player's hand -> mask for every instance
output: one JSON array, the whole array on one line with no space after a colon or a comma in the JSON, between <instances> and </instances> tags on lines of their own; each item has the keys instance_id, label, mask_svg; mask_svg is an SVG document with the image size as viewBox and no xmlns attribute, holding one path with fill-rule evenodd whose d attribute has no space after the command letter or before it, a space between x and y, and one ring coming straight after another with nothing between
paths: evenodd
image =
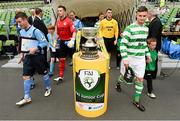
<instances>
[{"instance_id":1,"label":"player's hand","mask_svg":"<svg viewBox=\"0 0 180 121\"><path fill-rule=\"evenodd\" d=\"M127 60L123 60L123 62L126 70L127 68L128 70L129 65L129 61Z\"/></svg>"},{"instance_id":2,"label":"player's hand","mask_svg":"<svg viewBox=\"0 0 180 121\"><path fill-rule=\"evenodd\" d=\"M37 53L38 48L36 47L34 47L30 49L29 53L33 55L33 53L34 55L36 51Z\"/></svg>"},{"instance_id":3,"label":"player's hand","mask_svg":"<svg viewBox=\"0 0 180 121\"><path fill-rule=\"evenodd\" d=\"M22 61L23 63L24 58L20 58L20 61L19 59L18 63L19 65Z\"/></svg>"},{"instance_id":4,"label":"player's hand","mask_svg":"<svg viewBox=\"0 0 180 121\"><path fill-rule=\"evenodd\" d=\"M146 60L147 63L150 63L152 60L150 56L148 56Z\"/></svg>"},{"instance_id":5,"label":"player's hand","mask_svg":"<svg viewBox=\"0 0 180 121\"><path fill-rule=\"evenodd\" d=\"M117 40L115 40L114 43L115 46L117 44Z\"/></svg>"},{"instance_id":6,"label":"player's hand","mask_svg":"<svg viewBox=\"0 0 180 121\"><path fill-rule=\"evenodd\" d=\"M124 34L120 33L120 37L123 37L123 35Z\"/></svg>"},{"instance_id":7,"label":"player's hand","mask_svg":"<svg viewBox=\"0 0 180 121\"><path fill-rule=\"evenodd\" d=\"M21 62L23 62L24 58L24 55L22 53L21 56L18 62L19 65Z\"/></svg>"},{"instance_id":8,"label":"player's hand","mask_svg":"<svg viewBox=\"0 0 180 121\"><path fill-rule=\"evenodd\" d=\"M68 41L67 45L69 48L73 48L75 43L75 39L73 38L72 37L70 41Z\"/></svg>"},{"instance_id":9,"label":"player's hand","mask_svg":"<svg viewBox=\"0 0 180 121\"><path fill-rule=\"evenodd\" d=\"M96 41L103 39L103 38L98 36L98 37L95 38Z\"/></svg>"},{"instance_id":10,"label":"player's hand","mask_svg":"<svg viewBox=\"0 0 180 121\"><path fill-rule=\"evenodd\" d=\"M124 64L126 71L129 67L129 64Z\"/></svg>"}]
</instances>

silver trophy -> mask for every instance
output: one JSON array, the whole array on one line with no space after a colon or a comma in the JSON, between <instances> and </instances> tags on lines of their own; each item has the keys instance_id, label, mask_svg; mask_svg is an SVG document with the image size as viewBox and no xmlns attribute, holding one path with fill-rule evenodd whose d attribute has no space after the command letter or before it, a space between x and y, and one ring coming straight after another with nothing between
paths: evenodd
<instances>
[{"instance_id":1,"label":"silver trophy","mask_svg":"<svg viewBox=\"0 0 180 121\"><path fill-rule=\"evenodd\" d=\"M90 60L93 59L97 59L99 57L97 53L98 53L97 46L96 42L92 39L95 39L96 38L98 33L98 29L94 27L83 27L81 31L82 31L82 36L86 38L88 40L84 43L86 44L82 44L82 51L81 49L82 53L81 58Z\"/></svg>"}]
</instances>

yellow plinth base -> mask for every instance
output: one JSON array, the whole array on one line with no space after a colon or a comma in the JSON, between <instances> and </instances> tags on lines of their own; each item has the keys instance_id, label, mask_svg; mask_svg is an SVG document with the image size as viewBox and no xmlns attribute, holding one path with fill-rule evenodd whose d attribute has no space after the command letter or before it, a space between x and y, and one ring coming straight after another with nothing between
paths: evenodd
<instances>
[{"instance_id":1,"label":"yellow plinth base","mask_svg":"<svg viewBox=\"0 0 180 121\"><path fill-rule=\"evenodd\" d=\"M97 117L105 113L107 109L108 91L109 71L109 57L107 53L102 52L98 52L99 58L94 60L87 60L80 58L81 52L77 52L79 53L75 53L73 57L73 68L74 88L74 94L75 110L81 115L87 117Z\"/></svg>"}]
</instances>

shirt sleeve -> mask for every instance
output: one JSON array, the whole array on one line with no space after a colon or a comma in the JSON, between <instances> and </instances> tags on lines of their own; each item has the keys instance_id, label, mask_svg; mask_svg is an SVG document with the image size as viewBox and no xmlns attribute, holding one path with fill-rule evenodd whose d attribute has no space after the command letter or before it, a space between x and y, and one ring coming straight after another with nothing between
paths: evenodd
<instances>
[{"instance_id":1,"label":"shirt sleeve","mask_svg":"<svg viewBox=\"0 0 180 121\"><path fill-rule=\"evenodd\" d=\"M54 48L53 45L52 41L51 36L50 34L47 34L48 42L50 48Z\"/></svg>"},{"instance_id":2,"label":"shirt sleeve","mask_svg":"<svg viewBox=\"0 0 180 121\"><path fill-rule=\"evenodd\" d=\"M149 57L148 56L150 57L150 53L147 45L147 41L145 44L146 48L145 49L145 56Z\"/></svg>"},{"instance_id":3,"label":"shirt sleeve","mask_svg":"<svg viewBox=\"0 0 180 121\"><path fill-rule=\"evenodd\" d=\"M129 28L126 28L124 32L123 31L123 36L121 41L120 44L120 52L123 60L128 60L127 47L130 39L131 33Z\"/></svg>"},{"instance_id":4,"label":"shirt sleeve","mask_svg":"<svg viewBox=\"0 0 180 121\"><path fill-rule=\"evenodd\" d=\"M70 20L69 22L70 28L71 33L72 33L76 32L76 29L74 25L73 21Z\"/></svg>"},{"instance_id":5,"label":"shirt sleeve","mask_svg":"<svg viewBox=\"0 0 180 121\"><path fill-rule=\"evenodd\" d=\"M97 26L98 22L97 21L94 25L94 27L98 28L98 24Z\"/></svg>"},{"instance_id":6,"label":"shirt sleeve","mask_svg":"<svg viewBox=\"0 0 180 121\"><path fill-rule=\"evenodd\" d=\"M102 32L103 34L102 28L103 30L103 21L101 21L99 25L99 37L103 37L103 35Z\"/></svg>"},{"instance_id":7,"label":"shirt sleeve","mask_svg":"<svg viewBox=\"0 0 180 121\"><path fill-rule=\"evenodd\" d=\"M115 21L115 38L117 39L118 38L119 30L117 21Z\"/></svg>"},{"instance_id":8,"label":"shirt sleeve","mask_svg":"<svg viewBox=\"0 0 180 121\"><path fill-rule=\"evenodd\" d=\"M57 30L57 34L59 37L60 33L59 29L58 24L59 26L58 22L58 20L56 26Z\"/></svg>"},{"instance_id":9,"label":"shirt sleeve","mask_svg":"<svg viewBox=\"0 0 180 121\"><path fill-rule=\"evenodd\" d=\"M83 26L81 21L79 20L78 24L78 28L81 29Z\"/></svg>"},{"instance_id":10,"label":"shirt sleeve","mask_svg":"<svg viewBox=\"0 0 180 121\"><path fill-rule=\"evenodd\" d=\"M35 38L39 41L38 46L42 48L47 46L48 44L47 40L46 39L44 34L38 29L37 28L34 32L35 36Z\"/></svg>"}]
</instances>

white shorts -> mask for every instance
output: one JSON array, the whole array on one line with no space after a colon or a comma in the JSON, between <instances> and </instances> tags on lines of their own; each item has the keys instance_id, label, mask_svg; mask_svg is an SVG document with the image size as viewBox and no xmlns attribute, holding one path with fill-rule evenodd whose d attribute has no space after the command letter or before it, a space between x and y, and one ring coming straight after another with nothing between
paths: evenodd
<instances>
[{"instance_id":1,"label":"white shorts","mask_svg":"<svg viewBox=\"0 0 180 121\"><path fill-rule=\"evenodd\" d=\"M145 70L146 63L145 58L146 57L138 57L134 56L130 56L128 57L129 65L133 70L135 74L136 77L140 78L144 78ZM125 67L123 62L122 60L121 65L120 73L124 75L125 71Z\"/></svg>"}]
</instances>

